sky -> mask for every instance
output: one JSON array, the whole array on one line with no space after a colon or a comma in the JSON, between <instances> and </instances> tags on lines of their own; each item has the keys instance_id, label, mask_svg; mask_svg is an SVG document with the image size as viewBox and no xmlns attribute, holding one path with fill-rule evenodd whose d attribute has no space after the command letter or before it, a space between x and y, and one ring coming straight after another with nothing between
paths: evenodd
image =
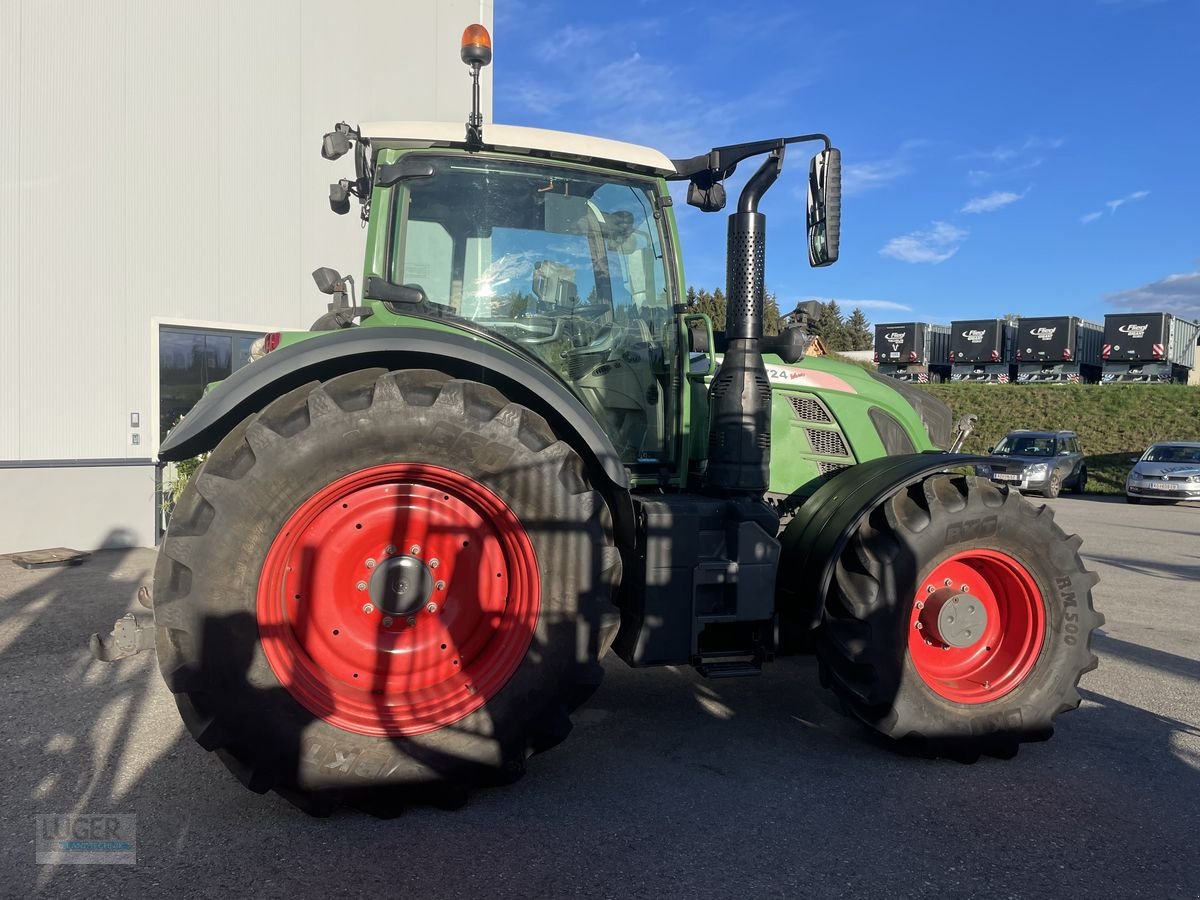
<instances>
[{"instance_id":1,"label":"sky","mask_svg":"<svg viewBox=\"0 0 1200 900\"><path fill-rule=\"evenodd\" d=\"M819 144L790 146L782 176L760 204L768 222L766 281L785 311L803 299L836 300L845 313L859 306L873 323L984 318L1007 315L1075 315L1100 323L1107 312L1162 310L1200 321L1200 2L1189 0L868 0L661 4L630 0L584 3L495 0L493 107L497 122L592 134L651 146L674 158L695 156L716 145L825 131L843 152L843 201L840 260L829 268L809 269L804 231L808 160ZM682 186L674 192L688 285L724 289L725 220L754 164L747 161L727 183L729 208L709 215L686 205Z\"/></svg>"}]
</instances>

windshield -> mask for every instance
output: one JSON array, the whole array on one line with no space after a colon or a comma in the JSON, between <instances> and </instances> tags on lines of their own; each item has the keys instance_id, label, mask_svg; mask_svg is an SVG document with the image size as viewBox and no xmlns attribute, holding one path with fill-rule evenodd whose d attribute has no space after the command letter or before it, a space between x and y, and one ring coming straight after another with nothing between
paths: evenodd
<instances>
[{"instance_id":1,"label":"windshield","mask_svg":"<svg viewBox=\"0 0 1200 900\"><path fill-rule=\"evenodd\" d=\"M676 364L675 334L660 218L655 215L655 182L559 167L476 157L429 157L434 176L405 180L395 190L388 276L393 283L419 287L430 301L450 307L455 314L524 347L557 373L601 421L627 463L659 461L669 457L673 403L671 371Z\"/></svg>"},{"instance_id":2,"label":"windshield","mask_svg":"<svg viewBox=\"0 0 1200 900\"><path fill-rule=\"evenodd\" d=\"M1175 445L1151 446L1143 458L1145 462L1200 463L1200 447L1194 447Z\"/></svg>"},{"instance_id":3,"label":"windshield","mask_svg":"<svg viewBox=\"0 0 1200 900\"><path fill-rule=\"evenodd\" d=\"M1008 456L1053 457L1056 452L1056 441L1054 437L1022 435L1009 435L1002 439L993 451L993 455Z\"/></svg>"}]
</instances>

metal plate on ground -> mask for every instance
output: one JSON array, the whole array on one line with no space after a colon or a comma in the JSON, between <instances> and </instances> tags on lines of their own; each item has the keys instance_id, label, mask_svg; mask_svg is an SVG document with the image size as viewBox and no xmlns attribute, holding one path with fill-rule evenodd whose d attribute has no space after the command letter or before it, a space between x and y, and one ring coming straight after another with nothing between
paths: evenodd
<instances>
[{"instance_id":1,"label":"metal plate on ground","mask_svg":"<svg viewBox=\"0 0 1200 900\"><path fill-rule=\"evenodd\" d=\"M6 558L27 569L34 569L50 567L75 566L82 564L92 553L68 548L55 548L26 551L4 555L0 558Z\"/></svg>"}]
</instances>

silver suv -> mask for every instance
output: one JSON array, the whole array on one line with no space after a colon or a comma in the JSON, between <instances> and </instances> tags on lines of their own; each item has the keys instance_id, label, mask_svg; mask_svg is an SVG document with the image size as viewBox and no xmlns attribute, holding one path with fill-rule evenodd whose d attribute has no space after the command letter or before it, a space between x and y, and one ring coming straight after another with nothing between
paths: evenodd
<instances>
[{"instance_id":1,"label":"silver suv","mask_svg":"<svg viewBox=\"0 0 1200 900\"><path fill-rule=\"evenodd\" d=\"M994 458L990 466L977 466L977 473L999 483L1004 483L1023 491L1036 491L1049 498L1057 497L1062 489L1066 488L1076 493L1083 493L1086 485L1087 471L1076 434L1071 431L1048 431L1016 430L1009 433L989 452Z\"/></svg>"}]
</instances>

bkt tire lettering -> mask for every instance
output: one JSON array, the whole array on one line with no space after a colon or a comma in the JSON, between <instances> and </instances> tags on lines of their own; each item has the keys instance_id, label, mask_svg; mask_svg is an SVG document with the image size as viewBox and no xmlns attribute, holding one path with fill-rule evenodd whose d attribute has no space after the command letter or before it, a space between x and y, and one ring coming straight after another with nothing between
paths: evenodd
<instances>
[{"instance_id":1,"label":"bkt tire lettering","mask_svg":"<svg viewBox=\"0 0 1200 900\"><path fill-rule=\"evenodd\" d=\"M995 534L998 520L998 516L990 516L979 519L971 520L951 524L947 527L945 541L947 545L984 538Z\"/></svg>"}]
</instances>

